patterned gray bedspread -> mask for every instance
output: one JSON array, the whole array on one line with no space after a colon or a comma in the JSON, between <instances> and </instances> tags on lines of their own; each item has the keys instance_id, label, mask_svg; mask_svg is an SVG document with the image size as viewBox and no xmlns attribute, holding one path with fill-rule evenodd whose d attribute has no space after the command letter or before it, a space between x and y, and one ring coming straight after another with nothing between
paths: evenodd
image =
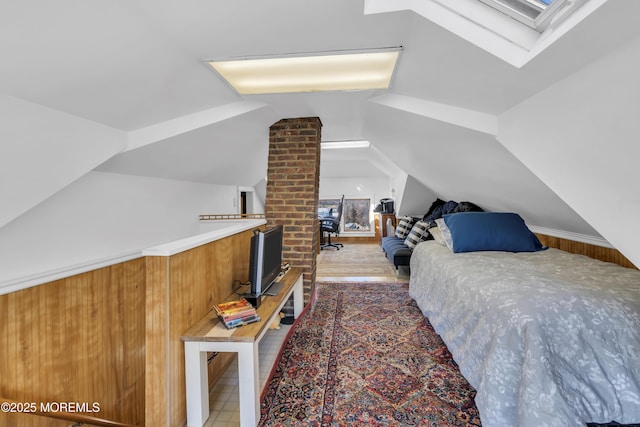
<instances>
[{"instance_id":1,"label":"patterned gray bedspread","mask_svg":"<svg viewBox=\"0 0 640 427\"><path fill-rule=\"evenodd\" d=\"M584 426L586 422L640 423L640 272L553 249L532 253L480 252L456 254L431 240L416 246L411 259L410 294L444 340L464 375L477 392L476 403L484 426Z\"/></svg>"}]
</instances>

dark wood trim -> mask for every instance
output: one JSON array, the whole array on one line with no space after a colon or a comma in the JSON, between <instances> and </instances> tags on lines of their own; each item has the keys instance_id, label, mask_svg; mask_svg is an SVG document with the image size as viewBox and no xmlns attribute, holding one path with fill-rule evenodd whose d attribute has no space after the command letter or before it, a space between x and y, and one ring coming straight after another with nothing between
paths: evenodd
<instances>
[{"instance_id":1,"label":"dark wood trim","mask_svg":"<svg viewBox=\"0 0 640 427\"><path fill-rule=\"evenodd\" d=\"M380 243L380 237L372 236L344 236L344 234L340 234L337 236L332 236L332 242L339 243Z\"/></svg>"},{"instance_id":2,"label":"dark wood trim","mask_svg":"<svg viewBox=\"0 0 640 427\"><path fill-rule=\"evenodd\" d=\"M598 246L590 244L561 238L542 234L535 233L541 243L547 246L568 252L583 255L606 262L614 263L629 268L637 269L637 267L616 249Z\"/></svg>"}]
</instances>

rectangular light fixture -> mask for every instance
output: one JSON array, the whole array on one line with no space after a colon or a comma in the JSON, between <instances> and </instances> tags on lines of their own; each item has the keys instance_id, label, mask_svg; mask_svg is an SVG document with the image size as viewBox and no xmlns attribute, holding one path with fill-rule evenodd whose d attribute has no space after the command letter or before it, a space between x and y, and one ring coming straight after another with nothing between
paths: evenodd
<instances>
[{"instance_id":1,"label":"rectangular light fixture","mask_svg":"<svg viewBox=\"0 0 640 427\"><path fill-rule=\"evenodd\" d=\"M236 60L214 61L205 62L222 76L241 95L259 94L334 91L377 90L389 88L401 47L394 48L353 51L345 51L290 55L278 57L245 58Z\"/></svg>"},{"instance_id":2,"label":"rectangular light fixture","mask_svg":"<svg viewBox=\"0 0 640 427\"><path fill-rule=\"evenodd\" d=\"M325 141L321 142L321 149L337 149L358 148L367 148L370 146L370 142L366 140L348 140L344 141Z\"/></svg>"}]
</instances>

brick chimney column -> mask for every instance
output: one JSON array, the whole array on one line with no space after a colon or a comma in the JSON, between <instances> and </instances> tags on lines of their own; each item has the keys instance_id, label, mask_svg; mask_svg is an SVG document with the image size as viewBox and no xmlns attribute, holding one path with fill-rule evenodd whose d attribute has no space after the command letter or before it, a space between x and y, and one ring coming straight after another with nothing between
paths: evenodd
<instances>
[{"instance_id":1,"label":"brick chimney column","mask_svg":"<svg viewBox=\"0 0 640 427\"><path fill-rule=\"evenodd\" d=\"M265 210L268 228L281 223L284 230L284 240L283 261L289 262L291 266L303 268L305 304L309 299L315 283L316 271L316 262L319 226L317 216L319 192L320 145L322 124L318 117L306 118L282 119L270 127L269 140L269 150Z\"/></svg>"}]
</instances>

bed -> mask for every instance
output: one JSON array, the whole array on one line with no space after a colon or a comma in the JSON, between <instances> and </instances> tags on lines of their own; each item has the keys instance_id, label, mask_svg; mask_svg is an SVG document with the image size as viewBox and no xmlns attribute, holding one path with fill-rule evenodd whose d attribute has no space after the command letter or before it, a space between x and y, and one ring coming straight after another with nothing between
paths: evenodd
<instances>
[{"instance_id":1,"label":"bed","mask_svg":"<svg viewBox=\"0 0 640 427\"><path fill-rule=\"evenodd\" d=\"M640 423L640 272L553 249L519 252L488 250L455 252L437 239L420 243L414 250L411 260L410 293L448 347L463 374L478 393L475 400L484 426L583 426L587 423Z\"/></svg>"}]
</instances>

